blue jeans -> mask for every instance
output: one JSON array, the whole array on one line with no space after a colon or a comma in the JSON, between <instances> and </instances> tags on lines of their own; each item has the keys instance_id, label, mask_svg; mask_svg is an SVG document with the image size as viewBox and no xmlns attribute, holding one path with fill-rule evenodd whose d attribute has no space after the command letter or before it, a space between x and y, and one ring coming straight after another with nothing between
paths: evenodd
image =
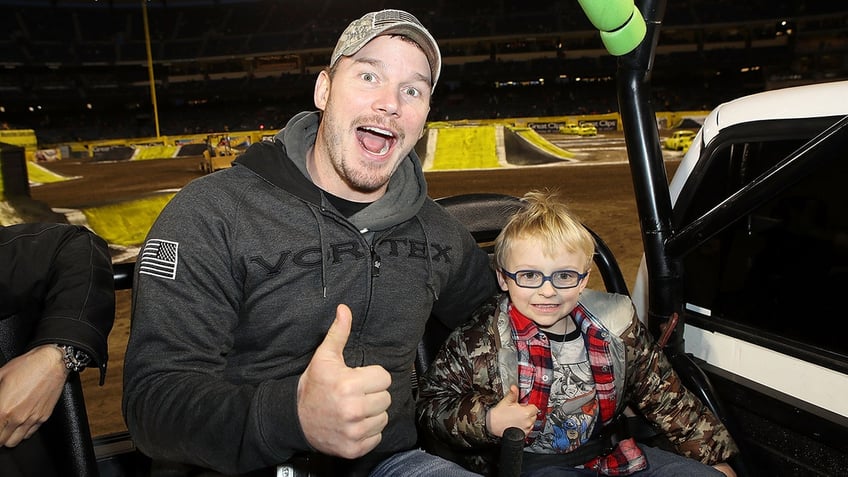
<instances>
[{"instance_id":1,"label":"blue jeans","mask_svg":"<svg viewBox=\"0 0 848 477\"><path fill-rule=\"evenodd\" d=\"M479 477L479 474L468 471L458 464L434 455L425 452L421 449L416 449L395 454L384 460L370 473L369 477Z\"/></svg>"},{"instance_id":2,"label":"blue jeans","mask_svg":"<svg viewBox=\"0 0 848 477\"><path fill-rule=\"evenodd\" d=\"M642 445L638 445L645 454L648 464L647 469L630 474L634 477L724 477L723 473L710 466L701 463L693 459L659 449ZM574 468L565 466L550 466L531 472L523 472L520 477L582 477L599 475L595 470Z\"/></svg>"}]
</instances>

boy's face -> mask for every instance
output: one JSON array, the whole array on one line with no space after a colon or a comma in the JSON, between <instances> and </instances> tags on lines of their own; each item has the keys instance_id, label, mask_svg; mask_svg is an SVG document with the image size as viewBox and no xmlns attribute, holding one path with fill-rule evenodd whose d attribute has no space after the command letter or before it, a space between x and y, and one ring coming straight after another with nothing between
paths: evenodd
<instances>
[{"instance_id":1,"label":"boy's face","mask_svg":"<svg viewBox=\"0 0 848 477\"><path fill-rule=\"evenodd\" d=\"M553 286L550 280L545 280L540 288L526 288L518 286L515 281L498 270L497 275L501 289L509 293L512 304L525 316L534 322L540 329L557 334L566 334L566 318L576 305L580 294L588 282L588 277L584 278L575 288L558 289ZM512 274L520 270L536 270L549 277L555 271L572 270L582 273L590 271L584 269L588 257L581 253L572 253L562 249L554 256L550 257L543 253L545 247L541 240L531 238L523 238L512 241L504 268Z\"/></svg>"}]
</instances>

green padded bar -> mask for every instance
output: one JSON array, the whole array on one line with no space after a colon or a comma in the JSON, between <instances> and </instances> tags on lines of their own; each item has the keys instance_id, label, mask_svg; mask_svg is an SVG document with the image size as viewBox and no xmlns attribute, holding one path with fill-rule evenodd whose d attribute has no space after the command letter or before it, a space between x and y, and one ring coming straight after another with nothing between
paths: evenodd
<instances>
[{"instance_id":1,"label":"green padded bar","mask_svg":"<svg viewBox=\"0 0 848 477\"><path fill-rule=\"evenodd\" d=\"M628 53L635 49L642 41L646 34L646 24L639 9L634 5L632 11L632 15L628 21L618 29L613 31L600 31L602 42L611 55L620 56Z\"/></svg>"},{"instance_id":2,"label":"green padded bar","mask_svg":"<svg viewBox=\"0 0 848 477\"><path fill-rule=\"evenodd\" d=\"M629 53L640 44L646 33L646 26L643 16L632 0L578 0L582 8L590 21L600 32L601 38L606 48L612 55L619 56Z\"/></svg>"}]
</instances>

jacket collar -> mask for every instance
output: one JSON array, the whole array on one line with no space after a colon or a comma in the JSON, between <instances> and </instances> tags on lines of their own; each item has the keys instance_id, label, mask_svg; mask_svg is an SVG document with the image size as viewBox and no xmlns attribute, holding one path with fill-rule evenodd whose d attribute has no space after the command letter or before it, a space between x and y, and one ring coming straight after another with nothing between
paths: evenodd
<instances>
[{"instance_id":1,"label":"jacket collar","mask_svg":"<svg viewBox=\"0 0 848 477\"><path fill-rule=\"evenodd\" d=\"M307 151L315 144L321 114L317 111L298 113L287 123L286 127L276 134L273 142L260 147L264 143L255 144L234 162L247 167L267 181L317 206L328 207L328 203L323 200L323 192L311 181L306 166ZM420 160L416 152L412 150L391 178L385 195L370 205L349 218L358 230L379 231L409 220L417 214L427 197L427 187ZM273 144L273 152L268 153L268 144Z\"/></svg>"}]
</instances>

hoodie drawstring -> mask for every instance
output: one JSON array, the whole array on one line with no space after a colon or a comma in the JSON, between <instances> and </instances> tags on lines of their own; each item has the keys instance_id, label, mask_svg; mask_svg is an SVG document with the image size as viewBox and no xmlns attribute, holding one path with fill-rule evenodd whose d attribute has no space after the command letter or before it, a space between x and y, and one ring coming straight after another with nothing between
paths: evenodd
<instances>
[{"instance_id":1,"label":"hoodie drawstring","mask_svg":"<svg viewBox=\"0 0 848 477\"><path fill-rule=\"evenodd\" d=\"M415 216L416 221L421 229L424 237L427 260L427 271L428 277L426 285L431 292L435 300L438 300L439 296L434 284L433 272L432 255L430 252L430 243L426 228L423 223L419 215Z\"/></svg>"},{"instance_id":2,"label":"hoodie drawstring","mask_svg":"<svg viewBox=\"0 0 848 477\"><path fill-rule=\"evenodd\" d=\"M319 243L320 250L324 253L324 242L323 221L319 214L314 207L308 207L317 223ZM322 257L321 264L321 277L322 297L326 299L327 295L326 264L327 260L326 257Z\"/></svg>"}]
</instances>

